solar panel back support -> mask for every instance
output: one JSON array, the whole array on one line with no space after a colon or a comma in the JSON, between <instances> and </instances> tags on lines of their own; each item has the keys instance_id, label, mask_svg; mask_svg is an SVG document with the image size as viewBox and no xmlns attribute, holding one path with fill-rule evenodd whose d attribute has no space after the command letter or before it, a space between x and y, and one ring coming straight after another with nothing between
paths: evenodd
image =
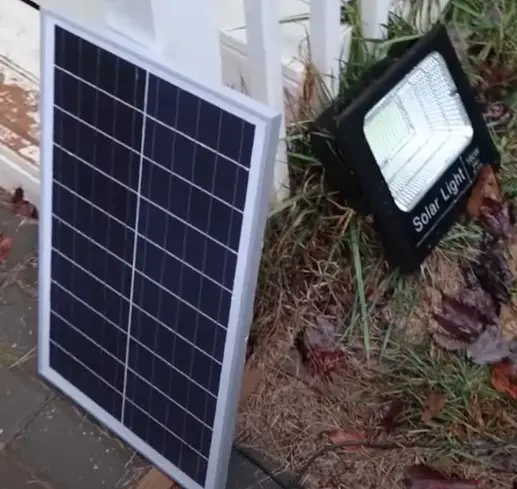
<instances>
[{"instance_id":1,"label":"solar panel back support","mask_svg":"<svg viewBox=\"0 0 517 489\"><path fill-rule=\"evenodd\" d=\"M168 68L165 60L111 32L86 27L53 13L42 9L41 156L41 183L38 372L186 489L219 489L225 487L261 251L282 115L230 89L206 85Z\"/></svg>"}]
</instances>

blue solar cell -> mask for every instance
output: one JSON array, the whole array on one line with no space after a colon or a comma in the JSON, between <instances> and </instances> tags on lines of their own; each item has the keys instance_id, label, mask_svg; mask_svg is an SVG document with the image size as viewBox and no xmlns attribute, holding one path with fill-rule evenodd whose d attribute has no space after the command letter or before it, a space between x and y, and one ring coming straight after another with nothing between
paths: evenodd
<instances>
[{"instance_id":1,"label":"blue solar cell","mask_svg":"<svg viewBox=\"0 0 517 489\"><path fill-rule=\"evenodd\" d=\"M143 114L122 102L90 85L86 84L79 79L57 68L55 72L55 106L73 115L107 135L137 151L141 151L142 138Z\"/></svg>"},{"instance_id":2,"label":"blue solar cell","mask_svg":"<svg viewBox=\"0 0 517 489\"><path fill-rule=\"evenodd\" d=\"M65 257L78 264L88 272L128 299L130 299L132 270L129 265L110 253L90 239L74 230L71 226L61 221L55 217L52 222L53 236L53 242L55 249L58 249Z\"/></svg>"},{"instance_id":3,"label":"blue solar cell","mask_svg":"<svg viewBox=\"0 0 517 489\"><path fill-rule=\"evenodd\" d=\"M175 86L119 56L57 26L55 33L54 69L52 222L50 352L49 361L52 368L164 457L199 484L205 486L227 334L255 130L253 125L188 91Z\"/></svg>"},{"instance_id":4,"label":"blue solar cell","mask_svg":"<svg viewBox=\"0 0 517 489\"><path fill-rule=\"evenodd\" d=\"M97 209L84 200L78 197L69 190L63 187L59 184L55 183L53 189L53 214L62 221L69 224L78 231L91 239L128 263L132 262L134 247L134 231L117 221L101 210Z\"/></svg>"},{"instance_id":5,"label":"blue solar cell","mask_svg":"<svg viewBox=\"0 0 517 489\"><path fill-rule=\"evenodd\" d=\"M249 169L251 161L252 148L254 139L254 126L232 114L226 112L204 100L165 81L151 74L149 78L149 97L148 114L171 128L184 134L239 164ZM231 133L232 137L220 137Z\"/></svg>"},{"instance_id":6,"label":"blue solar cell","mask_svg":"<svg viewBox=\"0 0 517 489\"><path fill-rule=\"evenodd\" d=\"M86 395L107 412L117 419L121 419L123 394L115 390L112 386L101 380L97 373L95 373L68 353L64 351L62 347L50 342L49 361L53 368L65 379Z\"/></svg>"},{"instance_id":7,"label":"blue solar cell","mask_svg":"<svg viewBox=\"0 0 517 489\"><path fill-rule=\"evenodd\" d=\"M113 323L127 330L129 315L129 304L128 300L118 293L114 291L101 281L91 275L59 252L55 251L52 254L52 272L53 280L63 288L71 292L76 297L101 314L107 319ZM82 320L81 316L77 316L77 319Z\"/></svg>"},{"instance_id":8,"label":"blue solar cell","mask_svg":"<svg viewBox=\"0 0 517 489\"><path fill-rule=\"evenodd\" d=\"M53 311L64 324L74 324L78 314L85 318L83 322L76 328L79 332L98 345L102 345L107 352L121 362L125 363L126 355L127 333L112 324L101 315L97 313L85 304L79 301L68 292L56 284L52 284Z\"/></svg>"},{"instance_id":9,"label":"blue solar cell","mask_svg":"<svg viewBox=\"0 0 517 489\"><path fill-rule=\"evenodd\" d=\"M74 155L98 170L110 176L115 180L128 187L136 190L138 185L140 162L140 155L109 137L104 135L81 121L57 109L54 114L54 141L60 148Z\"/></svg>"},{"instance_id":10,"label":"blue solar cell","mask_svg":"<svg viewBox=\"0 0 517 489\"><path fill-rule=\"evenodd\" d=\"M186 412L182 407L166 396L140 377L131 372L128 372L126 394L128 399L132 401L135 405L145 412L149 413L152 418L172 434L177 436L179 441L189 446L198 452L204 457L208 458L211 438L211 430L206 427L202 422ZM156 448L161 451L163 447L160 443Z\"/></svg>"},{"instance_id":11,"label":"blue solar cell","mask_svg":"<svg viewBox=\"0 0 517 489\"><path fill-rule=\"evenodd\" d=\"M142 110L144 106L145 96L145 84L146 72L141 68L105 50L58 27L55 32L56 40L55 65L109 93L132 106Z\"/></svg>"},{"instance_id":12,"label":"blue solar cell","mask_svg":"<svg viewBox=\"0 0 517 489\"><path fill-rule=\"evenodd\" d=\"M133 340L130 343L128 368L164 394L174 400L187 411L208 425L212 425L215 413L216 397L205 388L195 382L182 370L159 357L150 349ZM175 343L171 354L175 356L181 355L181 347ZM188 370L190 365L186 364L182 365L178 362L183 369ZM184 354L179 358L185 358Z\"/></svg>"},{"instance_id":13,"label":"blue solar cell","mask_svg":"<svg viewBox=\"0 0 517 489\"><path fill-rule=\"evenodd\" d=\"M51 324L50 339L57 345L89 369L97 374L104 381L120 392L124 389L124 366L104 350L84 336L76 329L52 312L51 317Z\"/></svg>"},{"instance_id":14,"label":"blue solar cell","mask_svg":"<svg viewBox=\"0 0 517 489\"><path fill-rule=\"evenodd\" d=\"M73 191L92 205L104 211L129 227L135 228L136 218L137 194L113 179L102 174L92 167L85 164L77 164L76 157L56 147L54 151L54 179L65 187Z\"/></svg>"}]
</instances>

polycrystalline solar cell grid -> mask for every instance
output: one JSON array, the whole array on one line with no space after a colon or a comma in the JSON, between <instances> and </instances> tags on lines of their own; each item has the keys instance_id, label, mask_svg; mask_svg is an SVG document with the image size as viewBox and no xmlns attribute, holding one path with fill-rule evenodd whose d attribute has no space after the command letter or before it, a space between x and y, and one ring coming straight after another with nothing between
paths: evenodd
<instances>
[{"instance_id":1,"label":"polycrystalline solar cell grid","mask_svg":"<svg viewBox=\"0 0 517 489\"><path fill-rule=\"evenodd\" d=\"M232 292L254 134L254 126L57 26L55 35L52 254L51 278L50 367L203 487L205 482Z\"/></svg>"}]
</instances>

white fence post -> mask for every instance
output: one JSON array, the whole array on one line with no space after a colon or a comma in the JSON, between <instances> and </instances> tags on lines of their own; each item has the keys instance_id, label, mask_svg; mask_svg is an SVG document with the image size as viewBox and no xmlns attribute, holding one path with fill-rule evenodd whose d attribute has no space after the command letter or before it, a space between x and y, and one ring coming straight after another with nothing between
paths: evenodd
<instances>
[{"instance_id":1,"label":"white fence post","mask_svg":"<svg viewBox=\"0 0 517 489\"><path fill-rule=\"evenodd\" d=\"M311 0L310 9L309 44L312 64L320 75L325 94L332 99L337 95L339 88L339 75L343 53L343 46L341 46L341 0Z\"/></svg>"},{"instance_id":2,"label":"white fence post","mask_svg":"<svg viewBox=\"0 0 517 489\"><path fill-rule=\"evenodd\" d=\"M381 39L385 37L386 31L385 27L388 21L392 2L391 0L360 0L360 11L363 37L369 39Z\"/></svg>"},{"instance_id":3,"label":"white fence post","mask_svg":"<svg viewBox=\"0 0 517 489\"><path fill-rule=\"evenodd\" d=\"M249 93L252 97L277 109L281 110L284 115L284 122L281 130L274 175L273 200L275 204L289 197L289 178L285 137L284 95L282 69L282 49L283 45L277 8L277 0L244 0L246 27L248 65L250 70L249 77L250 82Z\"/></svg>"}]
</instances>

